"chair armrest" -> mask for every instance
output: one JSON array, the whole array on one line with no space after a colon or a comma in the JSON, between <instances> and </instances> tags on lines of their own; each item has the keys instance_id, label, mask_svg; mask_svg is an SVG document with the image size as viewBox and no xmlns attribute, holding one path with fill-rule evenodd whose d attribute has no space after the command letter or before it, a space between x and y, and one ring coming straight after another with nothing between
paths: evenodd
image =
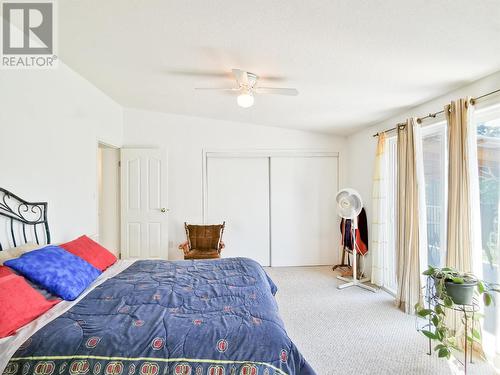
<instances>
[{"instance_id":1,"label":"chair armrest","mask_svg":"<svg viewBox=\"0 0 500 375\"><path fill-rule=\"evenodd\" d=\"M184 242L180 244L179 244L178 248L181 250L183 250L184 255L187 255L189 252L190 251L189 247L189 243L190 242L186 241Z\"/></svg>"},{"instance_id":2,"label":"chair armrest","mask_svg":"<svg viewBox=\"0 0 500 375\"><path fill-rule=\"evenodd\" d=\"M219 244L218 252L220 253L222 250L223 249L225 248L225 243L221 240Z\"/></svg>"}]
</instances>

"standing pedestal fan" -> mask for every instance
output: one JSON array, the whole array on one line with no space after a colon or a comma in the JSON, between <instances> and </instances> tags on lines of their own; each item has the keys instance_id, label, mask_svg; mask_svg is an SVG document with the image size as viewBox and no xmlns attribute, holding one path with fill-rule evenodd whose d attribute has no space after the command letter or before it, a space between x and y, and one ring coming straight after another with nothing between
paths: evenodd
<instances>
[{"instance_id":1,"label":"standing pedestal fan","mask_svg":"<svg viewBox=\"0 0 500 375\"><path fill-rule=\"evenodd\" d=\"M366 278L357 279L357 244L356 240L357 218L361 211L363 206L361 197L358 192L353 189L347 188L341 190L336 194L337 209L340 217L351 220L352 225L351 226L353 242L353 248L352 252L353 256L353 260L352 264L353 274L352 279L347 277L337 276L338 279L347 282L338 286L338 289L342 289L353 286L358 286L373 292L377 291L376 289L364 284L362 284L370 279Z\"/></svg>"}]
</instances>

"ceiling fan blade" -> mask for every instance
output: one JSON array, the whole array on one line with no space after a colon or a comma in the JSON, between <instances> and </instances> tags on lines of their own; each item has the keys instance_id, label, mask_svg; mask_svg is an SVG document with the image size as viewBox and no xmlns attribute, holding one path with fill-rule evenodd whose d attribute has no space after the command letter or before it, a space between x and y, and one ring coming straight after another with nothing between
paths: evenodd
<instances>
[{"instance_id":1,"label":"ceiling fan blade","mask_svg":"<svg viewBox=\"0 0 500 375\"><path fill-rule=\"evenodd\" d=\"M254 91L258 94L273 94L280 95L297 96L299 93L297 89L293 88L281 88L261 87L257 87Z\"/></svg>"},{"instance_id":2,"label":"ceiling fan blade","mask_svg":"<svg viewBox=\"0 0 500 375\"><path fill-rule=\"evenodd\" d=\"M263 81L282 82L287 80L287 78L283 76L271 75L259 75L259 80L262 81Z\"/></svg>"},{"instance_id":3,"label":"ceiling fan blade","mask_svg":"<svg viewBox=\"0 0 500 375\"><path fill-rule=\"evenodd\" d=\"M246 71L243 71L239 69L232 69L232 71L239 85L241 85L248 86L249 82L248 81L248 76Z\"/></svg>"},{"instance_id":4,"label":"ceiling fan blade","mask_svg":"<svg viewBox=\"0 0 500 375\"><path fill-rule=\"evenodd\" d=\"M195 88L195 90L210 90L227 91L238 91L241 89L237 88L213 88L205 87L203 88Z\"/></svg>"},{"instance_id":5,"label":"ceiling fan blade","mask_svg":"<svg viewBox=\"0 0 500 375\"><path fill-rule=\"evenodd\" d=\"M200 70L163 70L162 72L169 74L178 76L195 77L218 78L226 78L233 79L231 73L222 71Z\"/></svg>"}]
</instances>

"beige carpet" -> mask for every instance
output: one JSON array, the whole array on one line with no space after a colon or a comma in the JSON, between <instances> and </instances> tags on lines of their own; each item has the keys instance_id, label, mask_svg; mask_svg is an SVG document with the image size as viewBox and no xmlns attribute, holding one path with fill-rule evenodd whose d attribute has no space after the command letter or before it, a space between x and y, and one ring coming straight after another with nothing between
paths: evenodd
<instances>
[{"instance_id":1,"label":"beige carpet","mask_svg":"<svg viewBox=\"0 0 500 375\"><path fill-rule=\"evenodd\" d=\"M346 375L354 374L361 375L387 374L404 375L408 374L437 375L458 374L464 371L433 354L431 357L426 354L428 344L425 338L415 330L415 317L405 315L394 307L392 297L383 291L373 293L357 288L349 288L341 291L337 289L338 281L330 267L289 267L285 268L265 268L278 287L277 300L289 335L311 365L319 375L341 374ZM468 374L494 374L489 364L479 362L469 366Z\"/></svg>"}]
</instances>

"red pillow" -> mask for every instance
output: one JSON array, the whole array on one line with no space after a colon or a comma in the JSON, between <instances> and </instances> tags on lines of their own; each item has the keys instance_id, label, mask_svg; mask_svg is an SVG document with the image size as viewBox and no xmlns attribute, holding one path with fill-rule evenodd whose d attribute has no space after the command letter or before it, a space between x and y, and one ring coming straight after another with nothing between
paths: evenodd
<instances>
[{"instance_id":1,"label":"red pillow","mask_svg":"<svg viewBox=\"0 0 500 375\"><path fill-rule=\"evenodd\" d=\"M0 278L14 274L10 268L6 266L0 265Z\"/></svg>"},{"instance_id":2,"label":"red pillow","mask_svg":"<svg viewBox=\"0 0 500 375\"><path fill-rule=\"evenodd\" d=\"M76 239L60 246L69 252L85 260L99 270L103 271L116 262L117 258L113 254L96 242L84 235Z\"/></svg>"},{"instance_id":3,"label":"red pillow","mask_svg":"<svg viewBox=\"0 0 500 375\"><path fill-rule=\"evenodd\" d=\"M16 330L32 321L36 318L44 313L61 300L46 300L41 294L36 291L25 281L23 277L12 274L11 275L0 277L0 338L12 335Z\"/></svg>"}]
</instances>

